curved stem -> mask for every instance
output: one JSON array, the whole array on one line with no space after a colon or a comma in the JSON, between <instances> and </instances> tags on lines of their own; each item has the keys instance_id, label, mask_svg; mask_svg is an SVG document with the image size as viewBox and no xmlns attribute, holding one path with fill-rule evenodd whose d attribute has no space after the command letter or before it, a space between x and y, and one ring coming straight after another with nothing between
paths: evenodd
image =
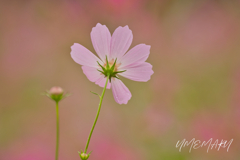
<instances>
[{"instance_id":1,"label":"curved stem","mask_svg":"<svg viewBox=\"0 0 240 160\"><path fill-rule=\"evenodd\" d=\"M85 154L87 151L88 147L92 134L95 127L96 123L97 122L101 107L103 98L104 96L107 85L108 84L109 76L107 76L107 77L104 89L103 89L101 97L100 95L100 100L98 109L96 117L94 123L90 132L86 146L84 152Z\"/></svg>"},{"instance_id":2,"label":"curved stem","mask_svg":"<svg viewBox=\"0 0 240 160\"><path fill-rule=\"evenodd\" d=\"M56 102L56 147L55 160L58 160L58 155L59 141L59 111L58 102Z\"/></svg>"}]
</instances>

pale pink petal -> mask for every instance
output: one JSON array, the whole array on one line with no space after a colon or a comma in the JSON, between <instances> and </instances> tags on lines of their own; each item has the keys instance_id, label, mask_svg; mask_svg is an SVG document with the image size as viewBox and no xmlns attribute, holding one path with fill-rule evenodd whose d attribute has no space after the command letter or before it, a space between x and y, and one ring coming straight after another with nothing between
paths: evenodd
<instances>
[{"instance_id":1,"label":"pale pink petal","mask_svg":"<svg viewBox=\"0 0 240 160\"><path fill-rule=\"evenodd\" d=\"M140 44L134 47L125 54L119 61L121 62L121 66L119 67L125 67L132 64L138 62L136 63L144 62L146 61L150 53L150 49L151 47L150 45Z\"/></svg>"},{"instance_id":2,"label":"pale pink petal","mask_svg":"<svg viewBox=\"0 0 240 160\"><path fill-rule=\"evenodd\" d=\"M84 73L91 82L96 82L98 79L102 77L101 71L100 73L97 69L97 68L85 66L82 66L82 69Z\"/></svg>"},{"instance_id":3,"label":"pale pink petal","mask_svg":"<svg viewBox=\"0 0 240 160\"><path fill-rule=\"evenodd\" d=\"M146 62L142 63L137 63L130 65L129 65L125 68L120 69L122 70L126 70L125 72L121 73L118 74L124 77L135 81L139 81L144 82L148 81L153 73L154 73L152 69L152 65Z\"/></svg>"},{"instance_id":4,"label":"pale pink petal","mask_svg":"<svg viewBox=\"0 0 240 160\"><path fill-rule=\"evenodd\" d=\"M112 86L112 91L115 101L120 104L127 104L127 103L130 99L132 95L131 94L131 93L128 88L124 85L122 81L116 78L113 78L111 82Z\"/></svg>"},{"instance_id":5,"label":"pale pink petal","mask_svg":"<svg viewBox=\"0 0 240 160\"><path fill-rule=\"evenodd\" d=\"M128 28L130 27L126 26L124 27L118 27L114 32L111 39L111 49L110 58L114 58L113 59L117 58L119 59L126 53L130 46L132 42L133 36L132 31Z\"/></svg>"},{"instance_id":6,"label":"pale pink petal","mask_svg":"<svg viewBox=\"0 0 240 160\"><path fill-rule=\"evenodd\" d=\"M106 79L107 78L103 75L101 75L101 77L94 83L100 86L101 87L105 87ZM111 88L111 84L108 79L108 83L106 88L109 89Z\"/></svg>"},{"instance_id":7,"label":"pale pink petal","mask_svg":"<svg viewBox=\"0 0 240 160\"><path fill-rule=\"evenodd\" d=\"M103 62L90 51L83 46L77 43L73 43L75 44L71 46L71 56L75 62L81 65L92 67L99 67L98 62L97 64L97 60L99 62Z\"/></svg>"},{"instance_id":8,"label":"pale pink petal","mask_svg":"<svg viewBox=\"0 0 240 160\"><path fill-rule=\"evenodd\" d=\"M104 87L105 85L106 79L102 73L97 70L97 68L90 67L86 66L82 66L82 69L84 73L91 82L96 82L94 83L100 86L100 87ZM108 80L107 89L110 89L111 85L111 84ZM100 68L99 69L100 71Z\"/></svg>"},{"instance_id":9,"label":"pale pink petal","mask_svg":"<svg viewBox=\"0 0 240 160\"><path fill-rule=\"evenodd\" d=\"M91 38L93 46L96 52L100 58L101 58L104 62L106 58L106 54L109 58L110 51L111 35L108 29L105 25L101 25L99 22L96 26L97 27L93 27L91 34Z\"/></svg>"}]
</instances>

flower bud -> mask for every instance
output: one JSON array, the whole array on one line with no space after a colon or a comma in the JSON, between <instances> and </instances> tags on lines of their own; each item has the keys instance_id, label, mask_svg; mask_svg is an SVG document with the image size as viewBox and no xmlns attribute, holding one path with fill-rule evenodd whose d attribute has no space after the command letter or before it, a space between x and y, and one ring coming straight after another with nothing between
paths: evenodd
<instances>
[{"instance_id":1,"label":"flower bud","mask_svg":"<svg viewBox=\"0 0 240 160\"><path fill-rule=\"evenodd\" d=\"M79 151L79 153L81 160L87 160L89 158L90 154L87 154L83 152L81 154Z\"/></svg>"},{"instance_id":2,"label":"flower bud","mask_svg":"<svg viewBox=\"0 0 240 160\"><path fill-rule=\"evenodd\" d=\"M64 98L69 96L69 94L64 94L64 90L60 87L52 87L49 91L45 91L47 92L43 94L47 96L48 96L48 97L56 102L58 102Z\"/></svg>"},{"instance_id":3,"label":"flower bud","mask_svg":"<svg viewBox=\"0 0 240 160\"><path fill-rule=\"evenodd\" d=\"M53 87L52 87L49 92L51 95L58 95L63 94L63 89L60 87L55 87L57 86Z\"/></svg>"}]
</instances>

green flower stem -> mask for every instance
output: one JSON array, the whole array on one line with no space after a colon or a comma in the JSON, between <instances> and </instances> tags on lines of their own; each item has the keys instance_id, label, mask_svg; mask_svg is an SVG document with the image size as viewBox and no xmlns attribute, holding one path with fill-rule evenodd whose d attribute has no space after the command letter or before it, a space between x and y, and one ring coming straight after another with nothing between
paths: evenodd
<instances>
[{"instance_id":1,"label":"green flower stem","mask_svg":"<svg viewBox=\"0 0 240 160\"><path fill-rule=\"evenodd\" d=\"M96 124L96 122L97 122L101 107L102 103L106 88L108 83L109 77L109 76L108 74L106 81L105 86L102 92L102 95L100 96L100 100L98 109L96 117L94 123L90 132L88 140L85 148L84 153L86 153L88 148L89 143L94 129Z\"/></svg>"},{"instance_id":2,"label":"green flower stem","mask_svg":"<svg viewBox=\"0 0 240 160\"><path fill-rule=\"evenodd\" d=\"M55 160L58 160L58 155L59 141L59 111L58 102L56 102L56 147Z\"/></svg>"}]
</instances>

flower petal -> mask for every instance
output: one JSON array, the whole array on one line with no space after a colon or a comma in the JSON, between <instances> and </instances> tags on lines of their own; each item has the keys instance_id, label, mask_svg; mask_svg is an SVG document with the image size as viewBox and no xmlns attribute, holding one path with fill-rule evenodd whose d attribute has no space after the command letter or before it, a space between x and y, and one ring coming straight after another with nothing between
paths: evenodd
<instances>
[{"instance_id":1,"label":"flower petal","mask_svg":"<svg viewBox=\"0 0 240 160\"><path fill-rule=\"evenodd\" d=\"M144 44L140 44L134 47L125 54L119 61L121 62L121 67L120 65L121 69L123 66L123 68L134 63L139 62L137 63L144 62L147 60L147 59L150 53L150 50L151 46L149 45Z\"/></svg>"},{"instance_id":2,"label":"flower petal","mask_svg":"<svg viewBox=\"0 0 240 160\"><path fill-rule=\"evenodd\" d=\"M92 67L99 67L99 66L97 62L97 61L101 62L101 60L93 54L93 53L83 46L77 43L73 43L75 44L71 46L71 56L75 62L81 65Z\"/></svg>"},{"instance_id":3,"label":"flower petal","mask_svg":"<svg viewBox=\"0 0 240 160\"><path fill-rule=\"evenodd\" d=\"M135 81L139 81L144 82L148 81L153 73L154 73L152 69L152 65L149 63L146 62L142 63L136 63L131 65L127 65L129 66L125 68L122 68L122 70L126 70L125 72L121 73L118 74L124 77Z\"/></svg>"},{"instance_id":4,"label":"flower petal","mask_svg":"<svg viewBox=\"0 0 240 160\"><path fill-rule=\"evenodd\" d=\"M99 22L96 26L97 27L93 27L91 34L91 38L93 46L99 57L100 57L104 62L106 58L106 54L109 58L110 51L111 35L108 29L105 25L101 25Z\"/></svg>"},{"instance_id":5,"label":"flower petal","mask_svg":"<svg viewBox=\"0 0 240 160\"><path fill-rule=\"evenodd\" d=\"M132 95L131 94L131 93L128 88L124 85L122 81L116 78L114 78L114 80L113 78L111 82L112 86L112 91L115 101L120 104L127 104L127 103L130 99Z\"/></svg>"},{"instance_id":6,"label":"flower petal","mask_svg":"<svg viewBox=\"0 0 240 160\"><path fill-rule=\"evenodd\" d=\"M106 79L103 74L98 71L97 68L85 66L82 66L82 69L84 73L91 82L96 82L94 83L100 86L100 87L104 87L105 85ZM108 89L110 89L111 85L110 81L109 83L108 81L107 88Z\"/></svg>"},{"instance_id":7,"label":"flower petal","mask_svg":"<svg viewBox=\"0 0 240 160\"><path fill-rule=\"evenodd\" d=\"M105 75L101 75L101 77L94 83L100 86L101 87L105 87L106 79L107 78L103 76ZM111 83L108 81L107 87L105 88L110 89L111 87Z\"/></svg>"},{"instance_id":8,"label":"flower petal","mask_svg":"<svg viewBox=\"0 0 240 160\"><path fill-rule=\"evenodd\" d=\"M95 82L101 77L102 77L101 73L97 70L97 68L85 66L82 66L82 69L84 73L91 82Z\"/></svg>"},{"instance_id":9,"label":"flower petal","mask_svg":"<svg viewBox=\"0 0 240 160\"><path fill-rule=\"evenodd\" d=\"M133 36L132 31L128 28L130 27L126 26L124 27L118 27L114 32L111 39L111 49L110 58L116 59L114 58L116 58L120 59L126 52L129 48L132 42Z\"/></svg>"}]
</instances>

